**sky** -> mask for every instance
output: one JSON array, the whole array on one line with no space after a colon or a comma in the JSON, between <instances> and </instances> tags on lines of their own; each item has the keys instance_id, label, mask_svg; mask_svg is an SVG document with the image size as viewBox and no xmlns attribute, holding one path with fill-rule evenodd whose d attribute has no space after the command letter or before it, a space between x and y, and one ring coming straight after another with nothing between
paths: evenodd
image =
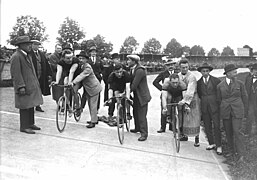
<instances>
[{"instance_id":1,"label":"sky","mask_svg":"<svg viewBox=\"0 0 257 180\"><path fill-rule=\"evenodd\" d=\"M151 38L156 38L164 48L171 39L175 38L182 46L186 45L190 47L197 45L202 46L207 54L212 47L217 48L221 53L224 47L230 46L237 55L237 49L242 47L247 44L257 52L257 27L256 23L257 9L257 0L44 0L40 1L36 0L1 0L0 42L2 46L7 45L6 39L9 39L9 34L16 23L18 17L28 15L35 17L44 23L49 38L48 42L43 43L44 48L53 53L60 26L67 16L76 21L86 33L86 40L95 37L98 33L105 38L106 42L111 42L113 45L113 52L118 52L125 39L129 36L133 36L138 41L139 45L138 51L140 52L145 42Z\"/></svg>"}]
</instances>

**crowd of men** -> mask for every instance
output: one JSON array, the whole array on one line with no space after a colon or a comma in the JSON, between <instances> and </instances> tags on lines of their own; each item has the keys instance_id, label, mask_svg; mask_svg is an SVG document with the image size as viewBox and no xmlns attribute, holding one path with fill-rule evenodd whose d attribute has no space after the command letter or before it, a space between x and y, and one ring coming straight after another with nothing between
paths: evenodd
<instances>
[{"instance_id":1,"label":"crowd of men","mask_svg":"<svg viewBox=\"0 0 257 180\"><path fill-rule=\"evenodd\" d=\"M132 133L140 133L139 141L145 141L148 137L148 129L147 118L148 104L151 99L150 91L148 87L146 68L140 64L140 56L134 55L127 55L127 64L122 64L117 53L112 54L110 61L104 61L97 56L97 49L95 45L88 47L88 51L81 51L78 55L74 55L72 47L70 44L63 45L59 44L55 44L55 52L48 58L37 48L41 43L37 40L30 40L28 36L21 36L16 39L15 44L18 48L11 58L11 74L13 81L15 96L15 107L20 110L20 131L34 135L35 131L41 128L35 125L34 116L34 110L44 112L40 105L44 104L42 95L50 95L49 83L53 85L58 84L71 85L76 93L81 88L83 88L82 103L81 113L87 101L91 118L88 122L87 128L94 128L99 122L98 112L100 105L100 94L102 90L101 82L103 79L104 85L104 101L108 106L108 117L106 121L111 127L116 125L113 115L116 100L112 97L125 93L126 97L133 100L131 117L129 106L127 116L134 119L135 129L130 129ZM187 141L189 136L193 136L195 139L194 147L199 147L200 120L204 122L205 130L209 144L205 150L211 150L215 149L218 155L222 154L220 122L222 120L230 150L227 156L235 156L239 157L239 161L244 161L244 138L250 135L253 122L257 120L257 97L256 93L257 87L257 64L251 65L249 74L244 82L237 80L237 67L233 64L229 64L225 66L224 71L225 78L222 80L209 74L214 69L209 64L204 63L197 70L203 75L198 81L193 73L189 70L190 64L186 58L182 58L179 63L179 70L175 68L176 62L170 61L166 64L166 70L160 73L153 82L154 86L161 91L160 104L161 102L161 128L156 132L161 133L166 131L166 116L169 111L167 104L171 102L178 102L179 120L180 118L181 141ZM56 103L63 94L63 88L56 86L52 86L52 96ZM75 99L76 104L79 102Z\"/></svg>"}]
</instances>

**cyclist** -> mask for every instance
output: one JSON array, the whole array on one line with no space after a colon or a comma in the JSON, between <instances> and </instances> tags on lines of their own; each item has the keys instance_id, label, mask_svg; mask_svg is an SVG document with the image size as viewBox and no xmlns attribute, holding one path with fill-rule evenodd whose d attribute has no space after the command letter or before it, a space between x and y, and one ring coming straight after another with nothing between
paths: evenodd
<instances>
[{"instance_id":1,"label":"cyclist","mask_svg":"<svg viewBox=\"0 0 257 180\"><path fill-rule=\"evenodd\" d=\"M186 91L186 84L179 78L178 74L174 73L167 78L165 78L162 88L161 100L162 108L163 108L162 113L165 115L169 115L172 113L168 111L167 104L172 103L178 103L183 98L182 93L185 89ZM178 106L179 115L178 113L179 119L183 120L182 119L182 106ZM188 107L184 107L188 110L189 110ZM182 124L181 122L180 124Z\"/></svg>"},{"instance_id":2,"label":"cyclist","mask_svg":"<svg viewBox=\"0 0 257 180\"><path fill-rule=\"evenodd\" d=\"M113 115L115 107L116 100L111 98L114 96L119 96L117 95L125 92L126 94L126 96L129 100L130 94L130 83L131 79L129 73L125 70L121 64L116 64L114 67L113 72L109 75L108 80L108 92L109 100L106 102L109 104L108 115L109 115L108 120L109 122L107 123L111 126L117 125L116 124L116 123L113 119ZM128 105L127 108L127 116L130 120L132 118L130 114L130 110Z\"/></svg>"}]
</instances>

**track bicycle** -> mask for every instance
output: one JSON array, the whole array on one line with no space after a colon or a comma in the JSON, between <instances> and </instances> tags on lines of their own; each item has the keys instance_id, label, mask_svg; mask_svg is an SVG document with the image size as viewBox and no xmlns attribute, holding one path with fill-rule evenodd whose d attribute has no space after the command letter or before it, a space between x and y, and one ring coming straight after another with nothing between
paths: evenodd
<instances>
[{"instance_id":1,"label":"track bicycle","mask_svg":"<svg viewBox=\"0 0 257 180\"><path fill-rule=\"evenodd\" d=\"M180 149L180 123L181 123L179 119L178 112L178 103L169 103L168 105L167 103L168 110L169 108L168 112L170 112L170 115L167 115L166 119L168 120L166 121L172 125L172 129L174 137L174 141L176 149L177 154L178 153Z\"/></svg>"},{"instance_id":2,"label":"track bicycle","mask_svg":"<svg viewBox=\"0 0 257 180\"><path fill-rule=\"evenodd\" d=\"M116 107L117 117L116 115L117 127L118 137L120 144L123 144L124 140L124 125L125 123L126 127L127 132L130 132L130 124L131 118L128 117L126 112L127 110L126 108L127 106L132 104L133 103L132 100L128 99L125 94L126 93L122 93L117 96L115 96L109 99L105 102L105 104L111 100L115 100L115 98L117 102Z\"/></svg>"},{"instance_id":3,"label":"track bicycle","mask_svg":"<svg viewBox=\"0 0 257 180\"><path fill-rule=\"evenodd\" d=\"M57 128L60 133L64 131L67 121L67 116L72 117L72 115L73 115L76 122L77 122L80 120L81 116L81 96L79 92L75 93L71 85L61 85L55 84L55 86L63 87L64 89L64 93L59 99L57 104L56 113L56 122ZM67 93L69 91L71 92L70 99L71 100L68 100ZM78 102L77 107L74 106L76 106L75 101L75 96L77 96Z\"/></svg>"}]
</instances>

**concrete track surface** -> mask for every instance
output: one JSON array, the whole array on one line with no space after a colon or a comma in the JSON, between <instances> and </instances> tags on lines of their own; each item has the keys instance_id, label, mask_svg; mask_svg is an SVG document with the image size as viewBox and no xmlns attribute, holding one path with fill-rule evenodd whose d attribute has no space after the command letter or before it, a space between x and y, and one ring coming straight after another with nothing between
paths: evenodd
<instances>
[{"instance_id":1,"label":"concrete track surface","mask_svg":"<svg viewBox=\"0 0 257 180\"><path fill-rule=\"evenodd\" d=\"M181 180L198 179L227 180L232 178L228 174L228 169L226 165L222 163L224 157L216 155L215 151L209 151L205 150L207 143L203 131L200 135L200 141L201 145L197 148L193 146L194 138L189 138L189 142L181 142L181 149L179 153L176 153L172 133L167 127L166 133L159 134L156 132L160 126L160 92L151 84L156 75L148 76L148 82L152 97L148 111L148 118L149 136L146 142L140 142L136 139L141 135L126 132L124 144L120 145L118 139L116 127L111 127L100 121L96 128L90 129L86 129L86 122L90 118L87 105L79 122L75 122L73 118L69 118L64 133L58 133L55 120L55 111L56 107L55 102L48 96L44 97L44 104L42 107L45 111L44 113L36 112L36 124L43 129L36 132L35 136L19 132L19 115L18 110L14 108L14 96L13 88L0 88L0 95L1 139L0 143L1 147L0 166L0 180L11 179L77 179L128 179ZM102 106L98 115L107 115L107 107ZM135 128L132 122L131 128Z\"/></svg>"}]
</instances>

